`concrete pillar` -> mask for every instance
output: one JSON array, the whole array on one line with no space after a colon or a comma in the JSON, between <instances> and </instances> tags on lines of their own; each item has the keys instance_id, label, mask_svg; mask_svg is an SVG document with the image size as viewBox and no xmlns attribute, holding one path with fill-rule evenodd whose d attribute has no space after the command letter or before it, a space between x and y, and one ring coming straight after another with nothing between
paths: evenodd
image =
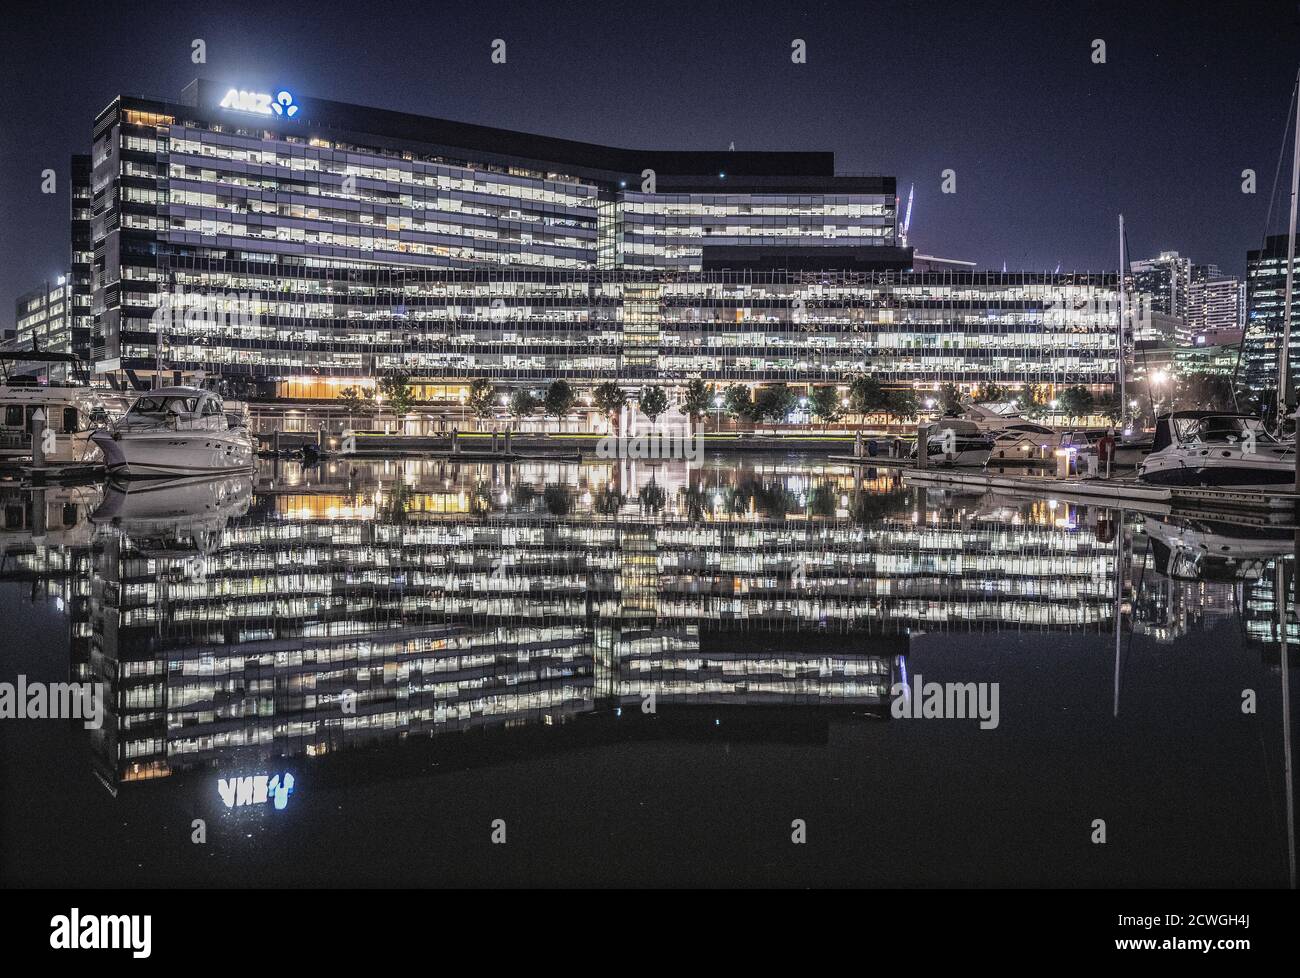
<instances>
[{"instance_id":1,"label":"concrete pillar","mask_svg":"<svg viewBox=\"0 0 1300 978\"><path fill-rule=\"evenodd\" d=\"M924 468L928 467L928 441L930 426L926 424L918 424L917 431L917 468Z\"/></svg>"},{"instance_id":2,"label":"concrete pillar","mask_svg":"<svg viewBox=\"0 0 1300 978\"><path fill-rule=\"evenodd\" d=\"M451 454L456 455L460 454L459 433L458 428L453 428L451 432Z\"/></svg>"}]
</instances>

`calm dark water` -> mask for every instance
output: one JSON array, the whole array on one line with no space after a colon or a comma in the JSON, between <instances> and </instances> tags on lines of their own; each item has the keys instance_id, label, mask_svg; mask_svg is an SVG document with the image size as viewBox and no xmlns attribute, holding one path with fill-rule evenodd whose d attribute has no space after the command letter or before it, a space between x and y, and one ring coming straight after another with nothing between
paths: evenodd
<instances>
[{"instance_id":1,"label":"calm dark water","mask_svg":"<svg viewBox=\"0 0 1300 978\"><path fill-rule=\"evenodd\" d=\"M656 464L449 466L436 463L265 464L253 478L150 487L0 492L0 682L104 682L108 711L98 732L74 720L0 720L0 876L8 886L547 885L1288 886L1289 874L1281 660L1274 593L1279 572L1290 602L1295 538L1288 532L1010 497L940 494L812 459L774 456ZM894 717L892 685L920 674L927 682L997 684L998 726L983 730L978 720ZM285 805L240 795L239 778L293 776ZM1106 844L1093 843L1095 819L1105 821ZM205 822L206 843L192 842L194 820ZM803 822L807 843L792 843L793 821ZM1256 712L1242 712L1244 690L1254 691Z\"/></svg>"}]
</instances>

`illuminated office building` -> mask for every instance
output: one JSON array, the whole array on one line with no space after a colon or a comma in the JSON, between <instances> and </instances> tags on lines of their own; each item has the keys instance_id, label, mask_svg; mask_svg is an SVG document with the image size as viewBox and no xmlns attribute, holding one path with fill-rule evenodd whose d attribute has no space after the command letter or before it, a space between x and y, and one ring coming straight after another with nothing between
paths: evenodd
<instances>
[{"instance_id":1,"label":"illuminated office building","mask_svg":"<svg viewBox=\"0 0 1300 978\"><path fill-rule=\"evenodd\" d=\"M1131 275L1131 295L1149 305L1151 310L1186 321L1188 313L1189 285L1191 278L1191 264L1189 259L1181 257L1177 251L1166 251L1154 258L1131 261L1129 266Z\"/></svg>"},{"instance_id":2,"label":"illuminated office building","mask_svg":"<svg viewBox=\"0 0 1300 978\"><path fill-rule=\"evenodd\" d=\"M477 376L514 386L565 377L585 386L607 380L678 385L695 376L748 383L842 381L849 372L872 372L893 383L1110 383L1114 380L1114 275L991 274L968 271L911 272L911 250L898 246L894 178L836 176L833 154L817 152L684 152L617 149L272 92L258 93L198 81L176 103L120 96L99 114L93 130L94 357L99 370L143 382L160 366L168 380L203 372L253 381L265 396L328 398L342 385L400 371L453 399Z\"/></svg>"},{"instance_id":3,"label":"illuminated office building","mask_svg":"<svg viewBox=\"0 0 1300 978\"><path fill-rule=\"evenodd\" d=\"M61 274L52 280L45 281L39 287L22 294L15 301L16 350L38 350L48 352L71 352L71 287L66 274Z\"/></svg>"},{"instance_id":4,"label":"illuminated office building","mask_svg":"<svg viewBox=\"0 0 1300 978\"><path fill-rule=\"evenodd\" d=\"M66 271L19 296L16 303L15 349L74 354L86 361L91 357L91 268L93 260L90 217L91 205L90 156L74 155L69 170L70 204L70 247ZM58 365L48 368L53 379L66 379L66 366Z\"/></svg>"},{"instance_id":5,"label":"illuminated office building","mask_svg":"<svg viewBox=\"0 0 1300 978\"><path fill-rule=\"evenodd\" d=\"M1278 354L1284 329L1285 307L1285 284L1288 242L1286 234L1266 237L1264 247L1247 252L1246 295L1246 331L1243 356L1246 380L1251 389L1261 391L1276 391L1278 378ZM1293 329L1288 356L1291 380L1294 384L1300 348L1300 329ZM1292 299L1293 323L1300 322L1300 276L1296 276Z\"/></svg>"}]
</instances>

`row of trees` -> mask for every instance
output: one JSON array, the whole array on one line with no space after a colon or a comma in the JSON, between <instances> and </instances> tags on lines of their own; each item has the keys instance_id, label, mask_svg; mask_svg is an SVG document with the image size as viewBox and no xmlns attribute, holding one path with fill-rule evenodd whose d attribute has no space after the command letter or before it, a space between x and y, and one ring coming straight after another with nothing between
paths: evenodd
<instances>
[{"instance_id":1,"label":"row of trees","mask_svg":"<svg viewBox=\"0 0 1300 978\"><path fill-rule=\"evenodd\" d=\"M784 421L798 406L825 423L833 423L848 414L881 415L900 421L917 417L922 406L914 390L885 388L873 377L859 375L849 381L847 397L842 397L836 385L812 386L806 399L783 383L761 387L755 395L743 383L718 387L695 378L688 383L679 408L696 422L711 413L754 423ZM988 403L1013 401L1028 418L1055 414L1074 419L1098 413L1116 420L1122 414L1117 399L1099 404L1085 386L1062 389L1053 401L1046 400L1038 389L1028 384L1018 392L997 384L988 384L979 389L975 399ZM416 399L407 374L391 374L380 377L374 390L353 386L340 389L338 404L351 414L372 414L385 407L399 414L409 411ZM545 416L559 418L571 413L579 398L567 380L554 380L540 397L527 388L516 388L503 401L510 414L521 419L542 411ZM502 400L492 380L481 378L471 382L465 406L477 418L490 418ZM604 382L592 390L592 405L605 416L616 415L628 402L628 395L616 382ZM653 422L669 409L669 397L664 388L651 386L641 390L637 408ZM1184 388L1202 404L1223 399L1219 377L1196 382L1191 374ZM952 414L961 411L962 394L955 384L942 385L933 406Z\"/></svg>"}]
</instances>

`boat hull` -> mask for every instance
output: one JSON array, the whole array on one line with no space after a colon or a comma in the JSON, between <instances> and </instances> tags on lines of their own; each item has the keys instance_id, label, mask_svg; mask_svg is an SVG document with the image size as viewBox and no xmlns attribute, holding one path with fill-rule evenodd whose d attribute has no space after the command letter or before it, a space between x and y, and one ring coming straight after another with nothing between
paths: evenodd
<instances>
[{"instance_id":1,"label":"boat hull","mask_svg":"<svg viewBox=\"0 0 1300 978\"><path fill-rule=\"evenodd\" d=\"M91 438L103 456L106 469L112 474L129 478L219 474L252 470L254 457L252 438L245 429L229 431L187 431L97 432Z\"/></svg>"},{"instance_id":2,"label":"boat hull","mask_svg":"<svg viewBox=\"0 0 1300 978\"><path fill-rule=\"evenodd\" d=\"M1138 475L1140 481L1147 484L1174 487L1198 487L1254 489L1293 489L1295 485L1294 463L1291 459L1263 460L1247 462L1240 459L1226 460L1216 464L1208 464L1179 458L1159 459L1152 455L1143 462Z\"/></svg>"}]
</instances>

